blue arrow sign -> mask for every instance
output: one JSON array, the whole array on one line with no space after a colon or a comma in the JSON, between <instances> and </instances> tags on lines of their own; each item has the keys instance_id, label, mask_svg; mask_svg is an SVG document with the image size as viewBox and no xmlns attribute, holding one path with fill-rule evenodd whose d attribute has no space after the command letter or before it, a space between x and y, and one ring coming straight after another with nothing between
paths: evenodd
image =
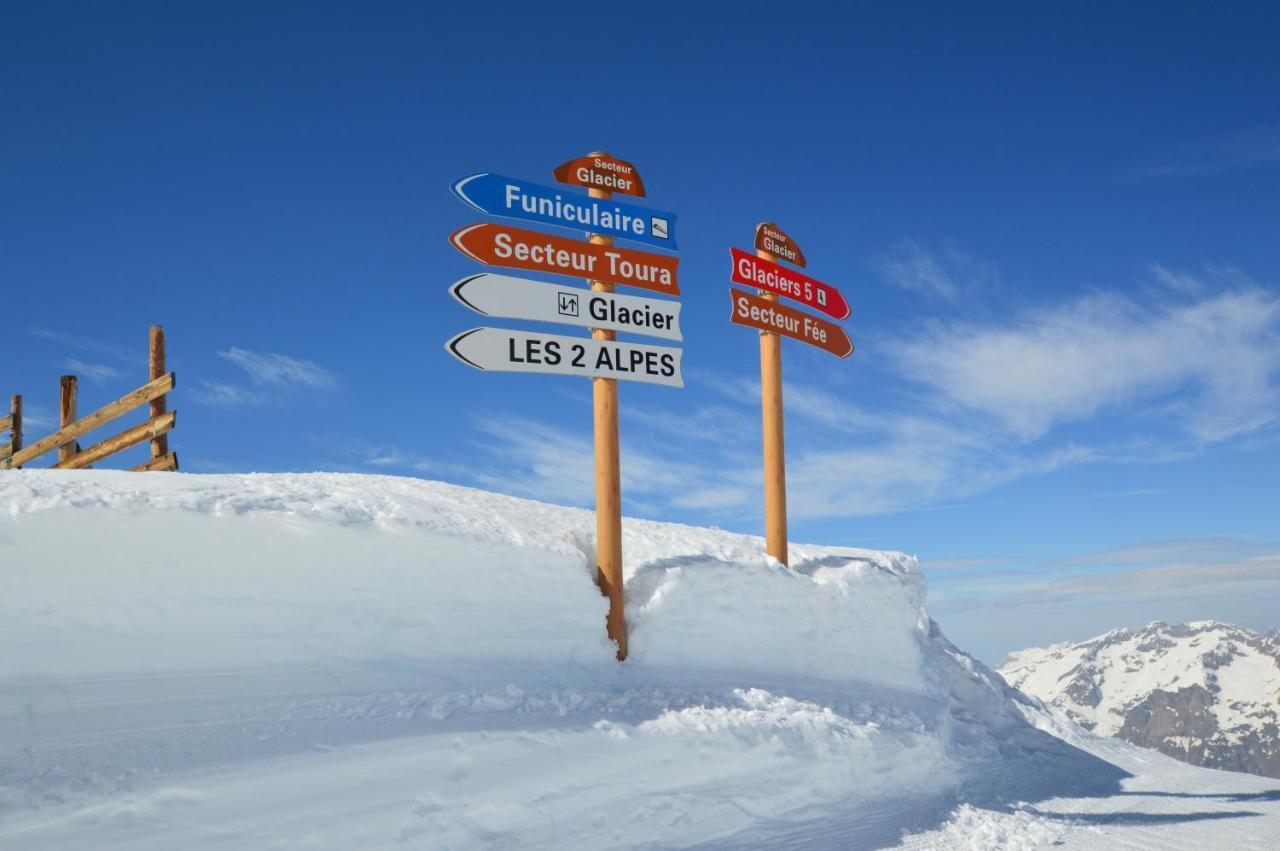
<instances>
[{"instance_id":1,"label":"blue arrow sign","mask_svg":"<svg viewBox=\"0 0 1280 851\"><path fill-rule=\"evenodd\" d=\"M489 173L467 176L451 185L453 192L462 200L483 213L552 225L616 237L672 250L676 249L675 214L601 198L593 198L551 187Z\"/></svg>"}]
</instances>

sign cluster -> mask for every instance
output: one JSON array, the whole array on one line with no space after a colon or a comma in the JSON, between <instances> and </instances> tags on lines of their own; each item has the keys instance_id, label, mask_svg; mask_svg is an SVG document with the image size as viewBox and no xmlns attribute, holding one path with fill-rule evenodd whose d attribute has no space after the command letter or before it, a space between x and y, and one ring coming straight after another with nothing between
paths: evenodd
<instances>
[{"instance_id":1,"label":"sign cluster","mask_svg":"<svg viewBox=\"0 0 1280 851\"><path fill-rule=\"evenodd\" d=\"M676 251L676 215L611 199L614 193L644 198L644 185L632 164L598 152L562 164L553 171L557 182L588 189L586 194L488 173L470 175L452 185L456 197L483 214L586 232L587 241L491 222L476 223L453 232L449 242L464 255L484 265L586 280L588 287L485 272L458 280L449 291L459 303L480 315L591 328L590 338L483 326L455 335L445 346L452 356L480 370L585 376L592 378L595 473L597 582L610 601L605 630L617 645L617 659L628 656L622 569L621 483L618 417L618 380L682 387L680 347L617 340L617 332L681 341L679 302L615 293L615 286L630 287L678 297L677 257L615 245L615 239Z\"/></svg>"},{"instance_id":2,"label":"sign cluster","mask_svg":"<svg viewBox=\"0 0 1280 851\"><path fill-rule=\"evenodd\" d=\"M793 240L772 223L764 223L757 226L755 243L757 256L731 247L732 282L758 289L762 294L756 295L731 287L731 322L793 338L822 349L842 358L852 354L854 347L846 332L839 325L780 303L777 296L792 300L839 320L847 319L851 311L845 297L835 288L785 266L770 258L786 259L800 267L806 267L805 257Z\"/></svg>"},{"instance_id":3,"label":"sign cluster","mask_svg":"<svg viewBox=\"0 0 1280 851\"><path fill-rule=\"evenodd\" d=\"M600 197L615 193L644 197L644 186L632 164L601 154L569 161L553 171L558 182L593 190L591 196L490 173L473 174L452 184L453 193L472 208L488 215L571 229L675 251L677 217L672 213ZM450 243L467 257L486 265L631 287L678 297L676 256L614 246L611 240L587 241L486 221L461 228L450 235ZM562 374L626 380L681 387L681 348L610 340L594 340L481 326L449 339L446 350L464 363L482 370ZM482 315L610 330L680 341L679 302L649 298L483 272L457 281L449 291L459 303Z\"/></svg>"},{"instance_id":4,"label":"sign cluster","mask_svg":"<svg viewBox=\"0 0 1280 851\"><path fill-rule=\"evenodd\" d=\"M489 220L457 229L449 241L463 255L485 266L553 276L551 282L487 271L454 282L449 292L458 303L482 316L590 328L590 337L483 326L452 336L445 346L454 358L479 370L592 377L596 511L597 581L610 603L605 627L621 661L628 656L624 607L618 402L618 380L682 387L681 347L617 340L618 333L681 342L681 304L675 300L616 293L615 287L627 287L678 298L676 214L614 199L614 194L645 198L644 184L632 164L598 152L562 164L553 171L559 184L586 189L586 193L485 172L464 177L451 186L462 202L487 216L579 231L585 240ZM839 323L850 316L850 306L839 290L803 273L807 259L793 239L771 222L756 227L755 254L731 248L731 280L745 289L731 287L731 322L759 330L766 546L770 556L788 565L781 337L789 337L847 359L854 344ZM616 245L618 240L643 245L643 249ZM792 301L814 312L797 309Z\"/></svg>"},{"instance_id":5,"label":"sign cluster","mask_svg":"<svg viewBox=\"0 0 1280 851\"><path fill-rule=\"evenodd\" d=\"M853 352L853 343L842 327L829 320L784 304L779 299L794 301L839 321L851 315L849 305L839 290L777 262L782 260L804 269L807 259L793 239L770 221L757 226L755 238L756 255L731 247L732 282L757 289L755 293L731 287L731 323L759 329L761 377L762 445L766 548L769 555L785 565L789 564L787 523L781 336L796 339L845 359Z\"/></svg>"}]
</instances>

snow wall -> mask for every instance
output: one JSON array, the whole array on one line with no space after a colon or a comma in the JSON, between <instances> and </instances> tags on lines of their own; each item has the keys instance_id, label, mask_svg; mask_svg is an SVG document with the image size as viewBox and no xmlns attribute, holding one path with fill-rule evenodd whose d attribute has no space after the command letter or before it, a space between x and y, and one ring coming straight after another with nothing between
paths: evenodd
<instances>
[{"instance_id":1,"label":"snow wall","mask_svg":"<svg viewBox=\"0 0 1280 851\"><path fill-rule=\"evenodd\" d=\"M759 537L630 519L623 526L631 657L618 665L603 630L606 602L593 582L593 514L417 479L343 474L198 475L27 471L0 472L0 820L0 837L45 837L49 847L200 847L246 813L306 813L266 831L292 847L491 847L494 835L519 847L599 847L600 837L581 829L608 808L627 843L675 845L726 836L814 807L946 793L982 762L1035 732L1015 707L1023 698L945 641L924 613L924 582L912 558L896 553L793 545L793 570L768 561ZM156 823L193 832L191 812L167 821L159 813L187 798L163 784L212 770L233 786L247 776L283 778L224 788L217 800L249 802L233 815L208 809L208 832L156 834ZM144 797L83 822L83 812L50 821L45 810L134 793Z\"/></svg>"},{"instance_id":2,"label":"snow wall","mask_svg":"<svg viewBox=\"0 0 1280 851\"><path fill-rule=\"evenodd\" d=\"M133 475L111 472L30 473L0 473L0 609L5 617L0 679L16 679L356 663L527 663L573 667L608 662L612 652L601 627L607 604L593 582L593 514L417 479L352 475ZM695 668L844 681L854 679L914 692L925 692L920 638L926 630L923 581L913 559L897 553L794 546L792 571L766 560L761 539L712 530L628 519L624 536L626 595L633 651L625 669Z\"/></svg>"}]
</instances>

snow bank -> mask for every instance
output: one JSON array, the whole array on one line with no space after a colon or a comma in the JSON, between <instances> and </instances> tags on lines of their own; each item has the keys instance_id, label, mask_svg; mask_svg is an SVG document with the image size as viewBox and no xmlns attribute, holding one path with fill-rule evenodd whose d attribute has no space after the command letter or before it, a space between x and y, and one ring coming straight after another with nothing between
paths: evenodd
<instances>
[{"instance_id":1,"label":"snow bank","mask_svg":"<svg viewBox=\"0 0 1280 851\"><path fill-rule=\"evenodd\" d=\"M607 607L592 580L594 522L590 513L421 480L354 475L140 476L108 472L49 473L31 471L0 474L0 598L5 646L0 678L131 674L343 663L538 663L555 666L606 663L612 654L599 627ZM625 526L626 590L632 630L632 668L668 667L734 670L841 680L853 677L915 691L924 690L918 644L924 590L913 561L899 554L797 547L795 572L767 563L758 538L668 524L628 520Z\"/></svg>"},{"instance_id":2,"label":"snow bank","mask_svg":"<svg viewBox=\"0 0 1280 851\"><path fill-rule=\"evenodd\" d=\"M623 525L632 656L618 665L603 630L606 603L593 582L592 514L416 479L331 474L222 476L14 470L0 476L0 848L595 848L621 846L795 847L796 831L810 832L809 847L880 847L903 837L922 848L953 833L1046 840L1068 828L1010 804L1003 790L956 810L956 793L1010 786L1019 799L1115 789L1123 772L1057 739L1041 708L948 643L924 612L924 584L911 557L846 548L793 547L794 570L769 561L759 537L630 519Z\"/></svg>"}]
</instances>

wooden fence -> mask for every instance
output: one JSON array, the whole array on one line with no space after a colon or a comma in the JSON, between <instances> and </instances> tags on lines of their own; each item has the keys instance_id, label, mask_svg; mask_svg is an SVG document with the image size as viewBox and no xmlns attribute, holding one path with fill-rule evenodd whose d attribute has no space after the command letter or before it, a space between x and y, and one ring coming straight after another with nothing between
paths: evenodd
<instances>
[{"instance_id":1,"label":"wooden fence","mask_svg":"<svg viewBox=\"0 0 1280 851\"><path fill-rule=\"evenodd\" d=\"M59 398L60 426L57 432L23 446L22 395L12 396L10 414L0 419L0 438L7 429L10 435L8 443L0 443L0 469L17 469L56 449L59 455L53 469L81 469L145 441L150 441L151 459L128 469L135 471L174 471L178 469L177 455L168 448L168 435L176 423L176 411L167 411L166 395L174 389L176 381L175 373L165 371L165 340L162 326L155 325L151 327L148 363L150 382L83 417L77 418L78 379L73 375L61 376ZM78 441L81 436L143 405L149 405L149 418L142 423L85 448Z\"/></svg>"}]
</instances>

